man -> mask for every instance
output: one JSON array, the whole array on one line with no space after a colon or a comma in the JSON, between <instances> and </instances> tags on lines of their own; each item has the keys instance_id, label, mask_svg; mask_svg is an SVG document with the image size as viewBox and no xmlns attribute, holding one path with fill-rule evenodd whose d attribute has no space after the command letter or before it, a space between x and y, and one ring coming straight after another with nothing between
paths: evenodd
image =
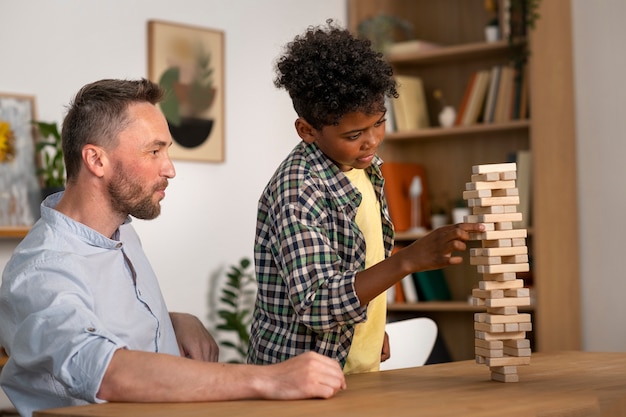
<instances>
[{"instance_id":1,"label":"man","mask_svg":"<svg viewBox=\"0 0 626 417\"><path fill-rule=\"evenodd\" d=\"M3 389L23 417L39 409L108 401L163 402L227 400L249 398L296 399L311 397L331 397L346 384L337 362L317 354L303 355L282 364L271 366L234 365L215 363L218 356L216 343L197 318L186 314L168 313L156 279L132 226L130 216L142 219L158 217L169 179L175 177L175 169L167 153L172 141L166 121L157 106L163 91L155 84L145 79L136 81L120 80L101 80L85 86L78 92L63 123L62 136L67 175L66 191L51 196L43 202L41 218L17 248L4 271L0 293L0 343L11 356L0 378Z\"/></svg>"}]
</instances>

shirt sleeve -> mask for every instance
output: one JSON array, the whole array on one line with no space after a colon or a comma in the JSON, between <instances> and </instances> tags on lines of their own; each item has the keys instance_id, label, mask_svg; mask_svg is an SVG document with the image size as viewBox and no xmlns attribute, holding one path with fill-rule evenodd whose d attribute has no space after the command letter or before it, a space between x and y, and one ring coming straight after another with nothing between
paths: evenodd
<instances>
[{"instance_id":1,"label":"shirt sleeve","mask_svg":"<svg viewBox=\"0 0 626 417\"><path fill-rule=\"evenodd\" d=\"M43 262L34 266L14 279L11 288L11 307L15 333L10 354L17 368L52 376L66 387L71 395L89 402L101 402L96 397L102 379L115 350L126 347L125 343L107 330L94 313L94 302L87 283L78 278L88 276L90 271L80 271L75 267L61 270L63 263L48 263Z\"/></svg>"},{"instance_id":2,"label":"shirt sleeve","mask_svg":"<svg viewBox=\"0 0 626 417\"><path fill-rule=\"evenodd\" d=\"M283 207L276 221L276 229L275 238L271 245L274 250L274 257L287 288L289 298L302 323L319 333L324 333L341 326L354 324L366 320L366 308L362 307L354 289L354 280L359 268L358 258L353 260L356 242L350 231L350 219L337 220L337 208L327 207L327 201L313 185L301 188L297 203L288 204Z\"/></svg>"}]
</instances>

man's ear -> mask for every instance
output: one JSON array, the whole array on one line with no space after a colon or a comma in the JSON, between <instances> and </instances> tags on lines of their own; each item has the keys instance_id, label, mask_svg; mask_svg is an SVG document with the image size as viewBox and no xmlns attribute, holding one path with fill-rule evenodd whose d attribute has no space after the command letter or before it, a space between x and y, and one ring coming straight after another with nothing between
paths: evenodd
<instances>
[{"instance_id":1,"label":"man's ear","mask_svg":"<svg viewBox=\"0 0 626 417\"><path fill-rule=\"evenodd\" d=\"M91 173L99 178L104 177L104 167L106 163L106 156L104 152L103 148L92 144L88 144L83 147L82 152L82 158L85 166Z\"/></svg>"},{"instance_id":2,"label":"man's ear","mask_svg":"<svg viewBox=\"0 0 626 417\"><path fill-rule=\"evenodd\" d=\"M314 143L316 139L316 130L303 118L299 117L295 122L295 127L298 134L304 142L309 143Z\"/></svg>"}]
</instances>

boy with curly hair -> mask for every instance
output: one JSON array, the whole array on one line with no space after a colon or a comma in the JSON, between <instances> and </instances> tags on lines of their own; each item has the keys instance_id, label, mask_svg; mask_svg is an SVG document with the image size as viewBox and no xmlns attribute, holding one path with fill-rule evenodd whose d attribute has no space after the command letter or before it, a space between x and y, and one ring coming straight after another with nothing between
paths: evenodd
<instances>
[{"instance_id":1,"label":"boy with curly hair","mask_svg":"<svg viewBox=\"0 0 626 417\"><path fill-rule=\"evenodd\" d=\"M338 360L345 374L379 370L380 363L391 356L385 331L386 311L385 291L410 273L461 263L462 258L451 253L464 250L470 233L484 230L482 225L462 224L440 228L391 256L394 234L386 203L380 166L382 162L375 153L385 134L385 97L397 97L396 85L391 68L381 54L372 50L370 41L356 38L329 20L326 26L311 27L288 44L284 55L277 60L275 85L288 91L298 117L295 123L296 132L302 140L280 165L270 180L259 200L255 246L255 267L259 286L251 332L248 359L249 363L266 364L280 362L305 351L314 351Z\"/></svg>"}]
</instances>

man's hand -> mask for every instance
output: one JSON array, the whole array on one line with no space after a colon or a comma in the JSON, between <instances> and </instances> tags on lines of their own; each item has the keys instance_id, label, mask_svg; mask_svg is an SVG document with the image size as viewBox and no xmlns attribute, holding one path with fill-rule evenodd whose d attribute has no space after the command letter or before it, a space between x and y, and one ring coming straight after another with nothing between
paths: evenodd
<instances>
[{"instance_id":1,"label":"man's hand","mask_svg":"<svg viewBox=\"0 0 626 417\"><path fill-rule=\"evenodd\" d=\"M181 356L197 360L213 362L217 362L219 357L219 347L212 336L198 318L192 315L184 313L170 313L170 317L173 325Z\"/></svg>"}]
</instances>

